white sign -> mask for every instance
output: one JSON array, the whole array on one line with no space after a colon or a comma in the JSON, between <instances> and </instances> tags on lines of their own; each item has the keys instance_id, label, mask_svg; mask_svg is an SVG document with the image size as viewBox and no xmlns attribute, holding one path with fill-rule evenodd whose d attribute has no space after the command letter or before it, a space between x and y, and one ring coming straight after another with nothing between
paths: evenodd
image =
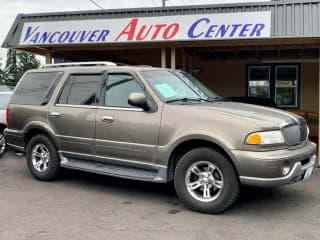
<instances>
[{"instance_id":1,"label":"white sign","mask_svg":"<svg viewBox=\"0 0 320 240\"><path fill-rule=\"evenodd\" d=\"M168 16L152 17L121 18L119 19L107 19L60 21L38 22L30 22L24 24L20 40L20 45L55 45L112 43L131 42L148 42L171 41L219 40L224 39L243 39L266 38L270 37L271 15L270 11L262 12L244 12L232 13L210 14Z\"/></svg>"}]
</instances>

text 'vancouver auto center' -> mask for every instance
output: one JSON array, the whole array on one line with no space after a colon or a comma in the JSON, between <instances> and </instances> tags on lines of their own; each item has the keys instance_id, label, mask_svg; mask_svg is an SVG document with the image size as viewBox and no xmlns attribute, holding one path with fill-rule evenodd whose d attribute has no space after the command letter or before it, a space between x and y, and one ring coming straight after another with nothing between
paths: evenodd
<instances>
[{"instance_id":1,"label":"text 'vancouver auto center'","mask_svg":"<svg viewBox=\"0 0 320 240\"><path fill-rule=\"evenodd\" d=\"M223 97L255 97L269 99L279 108L294 112L306 118L310 128L310 137L316 142L319 137L319 126L320 38L320 2L313 0L295 0L291 1L275 1L259 3L249 3L218 5L181 6L177 7L110 10L44 13L40 14L24 14L18 15L2 47L23 50L46 56L46 63L93 61L110 61L134 65L146 65L181 69L191 73Z\"/></svg>"}]
</instances>

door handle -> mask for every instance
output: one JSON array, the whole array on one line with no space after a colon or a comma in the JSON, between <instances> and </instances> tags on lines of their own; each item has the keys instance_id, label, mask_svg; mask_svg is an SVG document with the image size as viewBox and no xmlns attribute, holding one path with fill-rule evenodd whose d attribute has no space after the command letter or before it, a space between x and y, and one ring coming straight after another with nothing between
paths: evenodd
<instances>
[{"instance_id":1,"label":"door handle","mask_svg":"<svg viewBox=\"0 0 320 240\"><path fill-rule=\"evenodd\" d=\"M51 112L50 115L50 117L55 118L60 118L61 114L58 112Z\"/></svg>"},{"instance_id":2,"label":"door handle","mask_svg":"<svg viewBox=\"0 0 320 240\"><path fill-rule=\"evenodd\" d=\"M111 123L115 120L114 119L112 116L102 116L102 122Z\"/></svg>"}]
</instances>

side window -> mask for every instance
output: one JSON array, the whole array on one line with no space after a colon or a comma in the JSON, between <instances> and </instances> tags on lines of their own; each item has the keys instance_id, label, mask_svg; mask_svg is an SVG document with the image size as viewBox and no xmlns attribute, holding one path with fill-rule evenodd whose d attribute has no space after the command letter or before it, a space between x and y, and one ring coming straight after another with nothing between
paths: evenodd
<instances>
[{"instance_id":1,"label":"side window","mask_svg":"<svg viewBox=\"0 0 320 240\"><path fill-rule=\"evenodd\" d=\"M11 99L11 103L15 104L30 105L43 105L47 103L50 99L52 93L57 84L61 78L63 74L62 72L37 72L39 73L31 72L33 73L28 73L21 79L19 84Z\"/></svg>"},{"instance_id":2,"label":"side window","mask_svg":"<svg viewBox=\"0 0 320 240\"><path fill-rule=\"evenodd\" d=\"M134 107L130 105L128 103L128 98L131 93L138 92L144 93L145 92L142 86L131 74L123 73L109 73L108 75L104 105L108 107L123 107L125 108Z\"/></svg>"},{"instance_id":3,"label":"side window","mask_svg":"<svg viewBox=\"0 0 320 240\"><path fill-rule=\"evenodd\" d=\"M59 99L58 103L62 104L81 105L94 105L97 101L97 91L100 84L102 80L102 74L94 74L92 75L73 75L69 78L65 84Z\"/></svg>"}]
</instances>

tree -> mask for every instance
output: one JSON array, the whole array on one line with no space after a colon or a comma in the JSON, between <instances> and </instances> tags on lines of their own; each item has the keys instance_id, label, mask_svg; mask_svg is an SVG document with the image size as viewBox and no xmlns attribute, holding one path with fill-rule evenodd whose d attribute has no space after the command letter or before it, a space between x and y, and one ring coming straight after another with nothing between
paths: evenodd
<instances>
[{"instance_id":1,"label":"tree","mask_svg":"<svg viewBox=\"0 0 320 240\"><path fill-rule=\"evenodd\" d=\"M34 69L38 68L40 66L40 62L36 59L34 54L29 53L21 51L17 52L18 66L17 78L20 79L21 77L27 70Z\"/></svg>"},{"instance_id":2,"label":"tree","mask_svg":"<svg viewBox=\"0 0 320 240\"><path fill-rule=\"evenodd\" d=\"M5 68L3 72L2 77L4 84L8 85L9 86L15 86L21 77L27 70L32 69L38 68L40 66L40 62L36 59L34 54L29 53L21 51L17 51L12 49L9 49L7 53L7 58Z\"/></svg>"},{"instance_id":3,"label":"tree","mask_svg":"<svg viewBox=\"0 0 320 240\"><path fill-rule=\"evenodd\" d=\"M17 77L18 73L17 58L17 51L12 49L9 49L7 53L6 66L5 64L4 75L4 83L9 86L15 86L18 80Z\"/></svg>"}]
</instances>

